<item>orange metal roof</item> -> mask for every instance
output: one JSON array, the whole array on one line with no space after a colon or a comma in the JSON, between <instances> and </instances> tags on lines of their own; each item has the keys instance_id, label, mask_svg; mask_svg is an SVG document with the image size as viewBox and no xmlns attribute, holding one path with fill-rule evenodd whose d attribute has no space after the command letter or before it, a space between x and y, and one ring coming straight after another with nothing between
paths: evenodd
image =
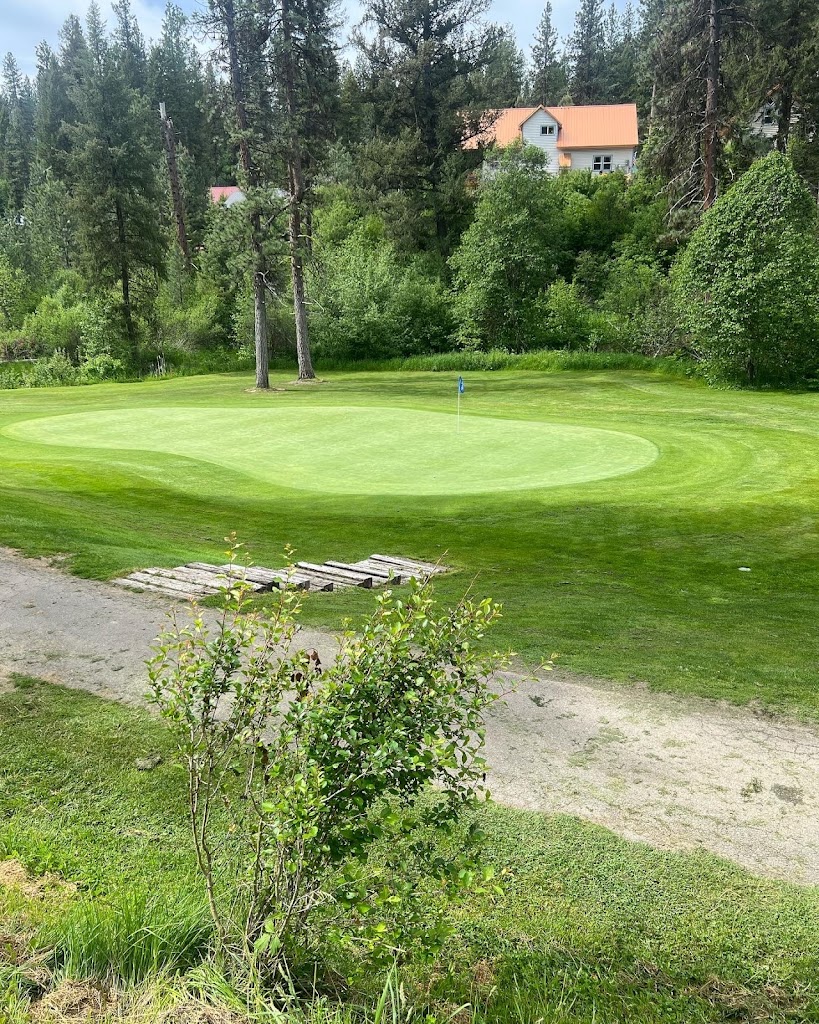
<instances>
[{"instance_id":1,"label":"orange metal roof","mask_svg":"<svg viewBox=\"0 0 819 1024\"><path fill-rule=\"evenodd\" d=\"M638 128L636 104L619 104L615 105L576 105L543 107L560 125L557 144L558 150L610 147L634 147L638 145ZM521 138L521 126L541 107L517 107L488 112L488 119L497 114L493 123L479 135L464 142L467 149L494 142L503 147Z\"/></svg>"},{"instance_id":2,"label":"orange metal roof","mask_svg":"<svg viewBox=\"0 0 819 1024\"><path fill-rule=\"evenodd\" d=\"M237 186L215 186L210 188L211 201L218 204L221 200L226 199L235 194L241 192L241 189Z\"/></svg>"}]
</instances>

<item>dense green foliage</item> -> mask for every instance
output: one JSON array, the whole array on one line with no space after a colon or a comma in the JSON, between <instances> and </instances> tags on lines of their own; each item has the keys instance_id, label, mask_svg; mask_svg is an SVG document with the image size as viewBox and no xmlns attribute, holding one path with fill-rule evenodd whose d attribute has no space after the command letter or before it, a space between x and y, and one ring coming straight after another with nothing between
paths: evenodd
<instances>
[{"instance_id":1,"label":"dense green foliage","mask_svg":"<svg viewBox=\"0 0 819 1024\"><path fill-rule=\"evenodd\" d=\"M221 951L270 979L329 940L345 955L388 966L397 958L437 954L451 927L444 906L432 907L424 882L433 881L450 900L485 876L471 828L446 856L417 841L418 832L439 828L452 837L485 795L484 714L497 698L491 674L501 663L475 652L501 611L488 600L436 611L430 593L418 582L404 601L388 590L378 597L373 615L343 641L337 658L324 668L297 644L298 598L286 591L262 608L250 608L249 593L238 582L226 599L226 610L212 629L200 617L162 632L150 667L151 697L174 737L189 777L191 837ZM395 855L376 868L372 850L393 847Z\"/></svg>"},{"instance_id":2,"label":"dense green foliage","mask_svg":"<svg viewBox=\"0 0 819 1024\"><path fill-rule=\"evenodd\" d=\"M811 75L819 7L744 0L742 11L719 0L720 51L709 42L704 0L617 7L590 0L578 4L574 33L560 45L547 3L528 60L509 30L487 21L484 0L372 0L353 36L354 55L344 67L340 28L328 3L288 6L288 39L270 4L238 0L232 6L247 128L237 127L223 4L214 0L201 26L218 46L206 60L195 45L196 27L171 2L158 40L146 45L128 0L121 0L109 31L93 6L84 25L73 14L65 23L57 50L38 46L36 78L28 79L11 53L4 59L0 97L0 358L49 361L24 375L30 384L141 375L227 353L224 362L256 352L254 305L266 299L266 336L273 359L295 353L296 337L305 337L288 285L294 255L304 266L308 333L318 361L404 358L465 348L522 352L546 347L703 356L714 366L706 323L681 322L670 301L669 268L696 227L707 188L729 192L771 144L785 152L813 191L819 183L818 93ZM498 154L462 145L481 131L495 107L542 102L638 102L644 145L638 176L544 173L540 151ZM815 370L809 357L773 364L792 343L783 341L756 380L795 380ZM180 198L176 203L158 113L161 102L174 122ZM792 285L781 252L760 253L754 273L772 280L771 261L783 295ZM209 201L208 186L241 183L249 198L229 209ZM773 143L748 126L761 121L777 125ZM89 350L88 319L107 324ZM239 166L243 142L250 146L248 170ZM708 89L715 57L719 88ZM189 256L177 243L183 229ZM787 172L771 164L771 179ZM716 97L704 116L706 94Z\"/></svg>"},{"instance_id":3,"label":"dense green foliage","mask_svg":"<svg viewBox=\"0 0 819 1024\"><path fill-rule=\"evenodd\" d=\"M705 853L666 853L620 839L607 830L569 818L509 810L488 804L474 814L484 835L484 851L501 884L498 894L476 894L456 908L459 928L432 965L410 959L401 971L407 1002L446 1021L460 1005L459 1019L472 1024L573 1024L634 1022L638 1024L723 1024L734 1020L809 1021L819 1012L816 951L819 944L817 890L760 879ZM145 712L31 680L19 680L18 689L0 696L0 733L9 737L0 750L0 856L18 856L36 873L54 871L80 886L76 895L48 889L45 904L0 886L0 929L24 930L33 937L19 964L0 962L0 1014L18 1008L14 1024L25 1021L30 991L29 963L42 964L42 947L53 950L51 963L70 966L74 976L96 975L123 984L150 971L182 969L207 957L207 914L186 839L187 789L167 731ZM318 963L305 964L294 980L333 1000L316 1024L347 1024L369 1020L384 979L377 969L346 993L350 1007L363 1004L361 1013L347 1016L335 1005L346 968L327 942ZM201 968L180 978L179 987L221 1004L231 991ZM117 1020L169 1019L142 989L136 990L132 1019L126 990ZM137 771L134 761L155 754L165 759L154 771ZM279 1011L253 1020L292 1022ZM437 896L432 886L419 894L433 906ZM306 1020L294 1010L292 1024Z\"/></svg>"},{"instance_id":4,"label":"dense green foliage","mask_svg":"<svg viewBox=\"0 0 819 1024\"><path fill-rule=\"evenodd\" d=\"M707 212L680 261L674 278L680 309L712 378L734 382L777 384L800 381L819 367L819 249L817 205L787 158L776 152L759 161Z\"/></svg>"}]
</instances>

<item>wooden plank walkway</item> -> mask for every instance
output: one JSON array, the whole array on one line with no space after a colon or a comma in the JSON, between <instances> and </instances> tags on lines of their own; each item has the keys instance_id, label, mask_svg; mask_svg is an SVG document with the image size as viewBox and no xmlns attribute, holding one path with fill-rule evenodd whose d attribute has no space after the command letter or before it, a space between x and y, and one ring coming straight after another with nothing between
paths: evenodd
<instances>
[{"instance_id":1,"label":"wooden plank walkway","mask_svg":"<svg viewBox=\"0 0 819 1024\"><path fill-rule=\"evenodd\" d=\"M353 564L329 560L321 564L302 561L282 569L226 564L218 565L201 562L192 562L173 568L154 567L135 571L127 576L111 581L118 586L153 592L178 599L195 600L222 593L238 582L257 593L290 587L316 592L329 592L355 587L370 588L390 584L399 585L413 579L422 580L450 570L445 566L403 557L374 554Z\"/></svg>"}]
</instances>

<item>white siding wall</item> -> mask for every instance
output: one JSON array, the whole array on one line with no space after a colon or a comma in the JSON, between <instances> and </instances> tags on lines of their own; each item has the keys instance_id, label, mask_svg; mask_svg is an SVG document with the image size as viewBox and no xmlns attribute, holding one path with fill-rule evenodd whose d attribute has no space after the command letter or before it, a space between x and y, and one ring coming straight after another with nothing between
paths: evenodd
<instances>
[{"instance_id":1,"label":"white siding wall","mask_svg":"<svg viewBox=\"0 0 819 1024\"><path fill-rule=\"evenodd\" d=\"M571 151L571 170L594 170L594 156L610 156L612 160L612 170L622 169L631 171L634 167L635 153L635 148L602 148L598 149L579 149Z\"/></svg>"},{"instance_id":2,"label":"white siding wall","mask_svg":"<svg viewBox=\"0 0 819 1024\"><path fill-rule=\"evenodd\" d=\"M535 112L522 126L522 135L524 144L535 146L547 155L547 170L553 174L557 174L559 169L557 145L558 139L558 128L557 123L553 117L545 111L541 110ZM553 125L555 129L555 135L543 135L541 131L541 125Z\"/></svg>"}]
</instances>

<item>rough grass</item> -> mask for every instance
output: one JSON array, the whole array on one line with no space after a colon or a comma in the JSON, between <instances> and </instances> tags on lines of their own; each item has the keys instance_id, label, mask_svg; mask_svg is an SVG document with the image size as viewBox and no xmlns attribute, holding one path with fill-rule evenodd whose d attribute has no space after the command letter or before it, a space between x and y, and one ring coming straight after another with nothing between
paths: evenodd
<instances>
[{"instance_id":1,"label":"rough grass","mask_svg":"<svg viewBox=\"0 0 819 1024\"><path fill-rule=\"evenodd\" d=\"M406 1000L435 1014L436 1021L488 1022L647 1022L809 1021L819 1015L819 891L760 879L710 855L662 853L567 817L552 817L488 806L479 815L503 894L473 897L457 909L455 934L437 964L408 964L403 972ZM190 928L173 929L180 907L195 907L200 891L186 843L185 774L174 764L163 727L147 713L28 679L0 699L0 856L16 855L35 873L49 867L78 885L76 895L32 940L35 946L47 935L55 950L56 980L64 975L77 948L76 969L97 972L116 987L157 967L188 967L206 948L190 942ZM147 892L153 892L150 928L165 937L162 956L138 957L139 971L129 954L121 955L123 928L113 924L109 937L96 926L101 914ZM165 994L173 1003L182 991L230 1007L232 995L206 961L182 974ZM355 994L345 1008L320 1000L304 1019L333 1021L374 1020L383 978L372 978L372 989ZM383 1005L381 1020L405 1020L408 1007L399 1000ZM137 772L134 762L148 753L162 755L163 763L151 772ZM0 886L0 928L15 908ZM0 1017L13 998L0 990ZM136 931L146 923L141 909Z\"/></svg>"},{"instance_id":2,"label":"rough grass","mask_svg":"<svg viewBox=\"0 0 819 1024\"><path fill-rule=\"evenodd\" d=\"M248 376L230 376L4 393L0 410L0 541L33 554L70 553L75 572L102 579L147 565L174 565L187 560L223 560L225 535L236 529L259 563L279 564L288 541L305 560L352 560L377 551L445 559L460 571L436 584L437 594L450 603L470 585L504 603L506 616L495 638L534 663L558 651L561 667L620 680L642 679L652 686L716 697L819 710L819 692L814 683L819 644L815 624L819 610L819 507L815 501L819 461L819 394L714 392L695 382L652 373L621 371L467 373L464 415L619 430L646 439L659 449L659 459L641 471L607 480L497 494L332 494L291 488L285 473L278 484L247 476L220 451L221 466L177 454L42 445L5 436L3 426L34 418L68 413L184 407L207 411L279 409L302 411L337 406L454 413L456 373L332 373L321 386L297 387L279 373L270 394L253 394ZM366 592L309 597L305 620L334 627L369 604Z\"/></svg>"}]
</instances>

